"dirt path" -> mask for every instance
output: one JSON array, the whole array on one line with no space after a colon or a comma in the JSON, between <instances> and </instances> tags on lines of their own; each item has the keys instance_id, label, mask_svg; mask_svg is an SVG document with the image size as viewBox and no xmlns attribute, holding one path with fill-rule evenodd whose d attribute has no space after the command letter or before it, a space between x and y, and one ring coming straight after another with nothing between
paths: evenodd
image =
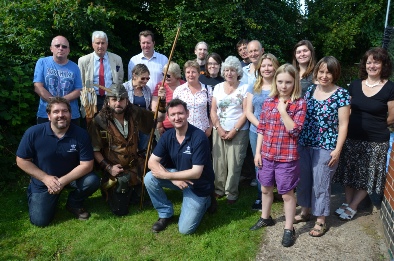
<instances>
[{"instance_id":1,"label":"dirt path","mask_svg":"<svg viewBox=\"0 0 394 261\"><path fill-rule=\"evenodd\" d=\"M308 233L314 225L314 220L306 223L300 223L295 225L296 233L296 241L293 247L286 248L281 245L284 223L284 217L282 213L273 213L273 217L276 218L277 224L272 227L268 227L266 235L261 244L261 252L257 255L256 260L300 260L304 261L315 260L355 260L359 261L366 260L389 260L388 249L384 241L384 237L382 225L378 210L373 213L372 208L369 200L360 204L360 208L353 221L347 222L341 221L333 214L327 218L327 222L329 229L323 237L317 238L310 237ZM337 186L333 186L332 205L331 214L344 200L344 194L342 188ZM296 211L299 212L299 206Z\"/></svg>"}]
</instances>

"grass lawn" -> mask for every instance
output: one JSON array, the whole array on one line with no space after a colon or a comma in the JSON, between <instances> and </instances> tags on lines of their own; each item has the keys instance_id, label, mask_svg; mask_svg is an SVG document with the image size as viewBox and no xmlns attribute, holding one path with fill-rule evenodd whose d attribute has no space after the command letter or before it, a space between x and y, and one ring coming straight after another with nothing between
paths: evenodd
<instances>
[{"instance_id":1,"label":"grass lawn","mask_svg":"<svg viewBox=\"0 0 394 261\"><path fill-rule=\"evenodd\" d=\"M264 229L257 231L249 231L249 227L253 225L259 217L260 213L250 209L256 195L256 188L251 187L247 184L240 184L240 197L236 204L231 206L227 204L225 199L219 199L218 204L218 212L212 215L206 214L195 234L186 236L179 234L176 222L172 223L165 231L156 234L151 232L151 226L158 219L157 212L150 206L139 211L139 206L131 206L129 215L122 217L112 215L98 191L84 203L91 213L89 221L78 221L64 208L67 192L62 194L58 211L52 224L45 228L39 228L30 224L29 220L25 186L12 189L6 189L0 192L0 260L254 260L261 244ZM179 215L181 203L180 192L168 191L169 198L174 202L176 219ZM273 208L274 217L282 216L282 202L275 202Z\"/></svg>"}]
</instances>

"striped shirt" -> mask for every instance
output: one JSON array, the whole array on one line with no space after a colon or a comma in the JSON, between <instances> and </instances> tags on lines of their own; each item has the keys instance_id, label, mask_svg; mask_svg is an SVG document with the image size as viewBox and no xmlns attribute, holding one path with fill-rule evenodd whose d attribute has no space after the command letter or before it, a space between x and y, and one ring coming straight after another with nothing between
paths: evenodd
<instances>
[{"instance_id":1,"label":"striped shirt","mask_svg":"<svg viewBox=\"0 0 394 261\"><path fill-rule=\"evenodd\" d=\"M154 51L153 56L149 59L145 57L144 56L142 52L139 54L132 57L129 62L128 67L128 79L129 81L132 77L132 71L135 65L138 64L144 64L148 67L150 74L150 79L147 83L147 85L150 89L152 94L154 90L156 85L163 79L163 75L162 74L164 65L168 63L168 58L165 56L161 54Z\"/></svg>"},{"instance_id":2,"label":"striped shirt","mask_svg":"<svg viewBox=\"0 0 394 261\"><path fill-rule=\"evenodd\" d=\"M257 130L258 133L263 135L263 141L261 151L261 157L271 161L288 162L299 159L297 148L298 137L302 129L306 114L306 101L303 99L298 99L293 102L289 101L287 112L294 122L295 126L292 130L287 131L277 108L279 101L277 97L273 98L269 97L264 102Z\"/></svg>"}]
</instances>

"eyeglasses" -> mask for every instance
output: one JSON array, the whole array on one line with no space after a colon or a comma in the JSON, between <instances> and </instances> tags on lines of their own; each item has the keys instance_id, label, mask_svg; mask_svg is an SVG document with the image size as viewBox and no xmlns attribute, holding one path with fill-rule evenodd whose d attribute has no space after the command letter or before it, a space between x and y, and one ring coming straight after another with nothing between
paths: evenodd
<instances>
[{"instance_id":1,"label":"eyeglasses","mask_svg":"<svg viewBox=\"0 0 394 261\"><path fill-rule=\"evenodd\" d=\"M166 78L168 79L172 77L171 76L170 74L166 74ZM163 78L164 77L164 73L162 73Z\"/></svg>"},{"instance_id":2,"label":"eyeglasses","mask_svg":"<svg viewBox=\"0 0 394 261\"><path fill-rule=\"evenodd\" d=\"M144 81L149 81L150 79L150 77L141 77L141 80Z\"/></svg>"},{"instance_id":3,"label":"eyeglasses","mask_svg":"<svg viewBox=\"0 0 394 261\"><path fill-rule=\"evenodd\" d=\"M68 47L69 46L59 44L55 44L57 45L54 45L58 50L61 46L63 49L67 49Z\"/></svg>"},{"instance_id":4,"label":"eyeglasses","mask_svg":"<svg viewBox=\"0 0 394 261\"><path fill-rule=\"evenodd\" d=\"M212 62L208 62L208 66L217 66L220 64Z\"/></svg>"}]
</instances>

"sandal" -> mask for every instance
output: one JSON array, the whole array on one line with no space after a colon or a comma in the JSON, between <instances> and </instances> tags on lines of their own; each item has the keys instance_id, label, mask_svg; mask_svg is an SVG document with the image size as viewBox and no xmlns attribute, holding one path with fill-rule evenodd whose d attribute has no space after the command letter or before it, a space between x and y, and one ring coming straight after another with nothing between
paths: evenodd
<instances>
[{"instance_id":1,"label":"sandal","mask_svg":"<svg viewBox=\"0 0 394 261\"><path fill-rule=\"evenodd\" d=\"M297 224L302 222L306 222L310 220L311 218L311 214L309 213L310 214L302 215L304 214L297 215L294 217L293 224ZM300 219L296 219L295 217L298 217L296 216L300 217Z\"/></svg>"},{"instance_id":2,"label":"sandal","mask_svg":"<svg viewBox=\"0 0 394 261\"><path fill-rule=\"evenodd\" d=\"M350 208L351 207L346 207L345 211L339 216L339 219L343 221L350 221L354 216L357 212L357 211ZM345 212L346 210L350 212L350 214L348 214Z\"/></svg>"},{"instance_id":3,"label":"sandal","mask_svg":"<svg viewBox=\"0 0 394 261\"><path fill-rule=\"evenodd\" d=\"M324 235L326 233L327 229L326 223L322 224L324 223L315 222L315 225L320 226L320 229L316 229L314 226L312 229L309 233L310 236L315 237L320 237ZM313 232L318 232L317 234L311 233Z\"/></svg>"},{"instance_id":4,"label":"sandal","mask_svg":"<svg viewBox=\"0 0 394 261\"><path fill-rule=\"evenodd\" d=\"M346 203L342 203L341 207L340 207L333 213L338 216L340 216L345 210L347 206L348 208L348 204Z\"/></svg>"}]
</instances>

